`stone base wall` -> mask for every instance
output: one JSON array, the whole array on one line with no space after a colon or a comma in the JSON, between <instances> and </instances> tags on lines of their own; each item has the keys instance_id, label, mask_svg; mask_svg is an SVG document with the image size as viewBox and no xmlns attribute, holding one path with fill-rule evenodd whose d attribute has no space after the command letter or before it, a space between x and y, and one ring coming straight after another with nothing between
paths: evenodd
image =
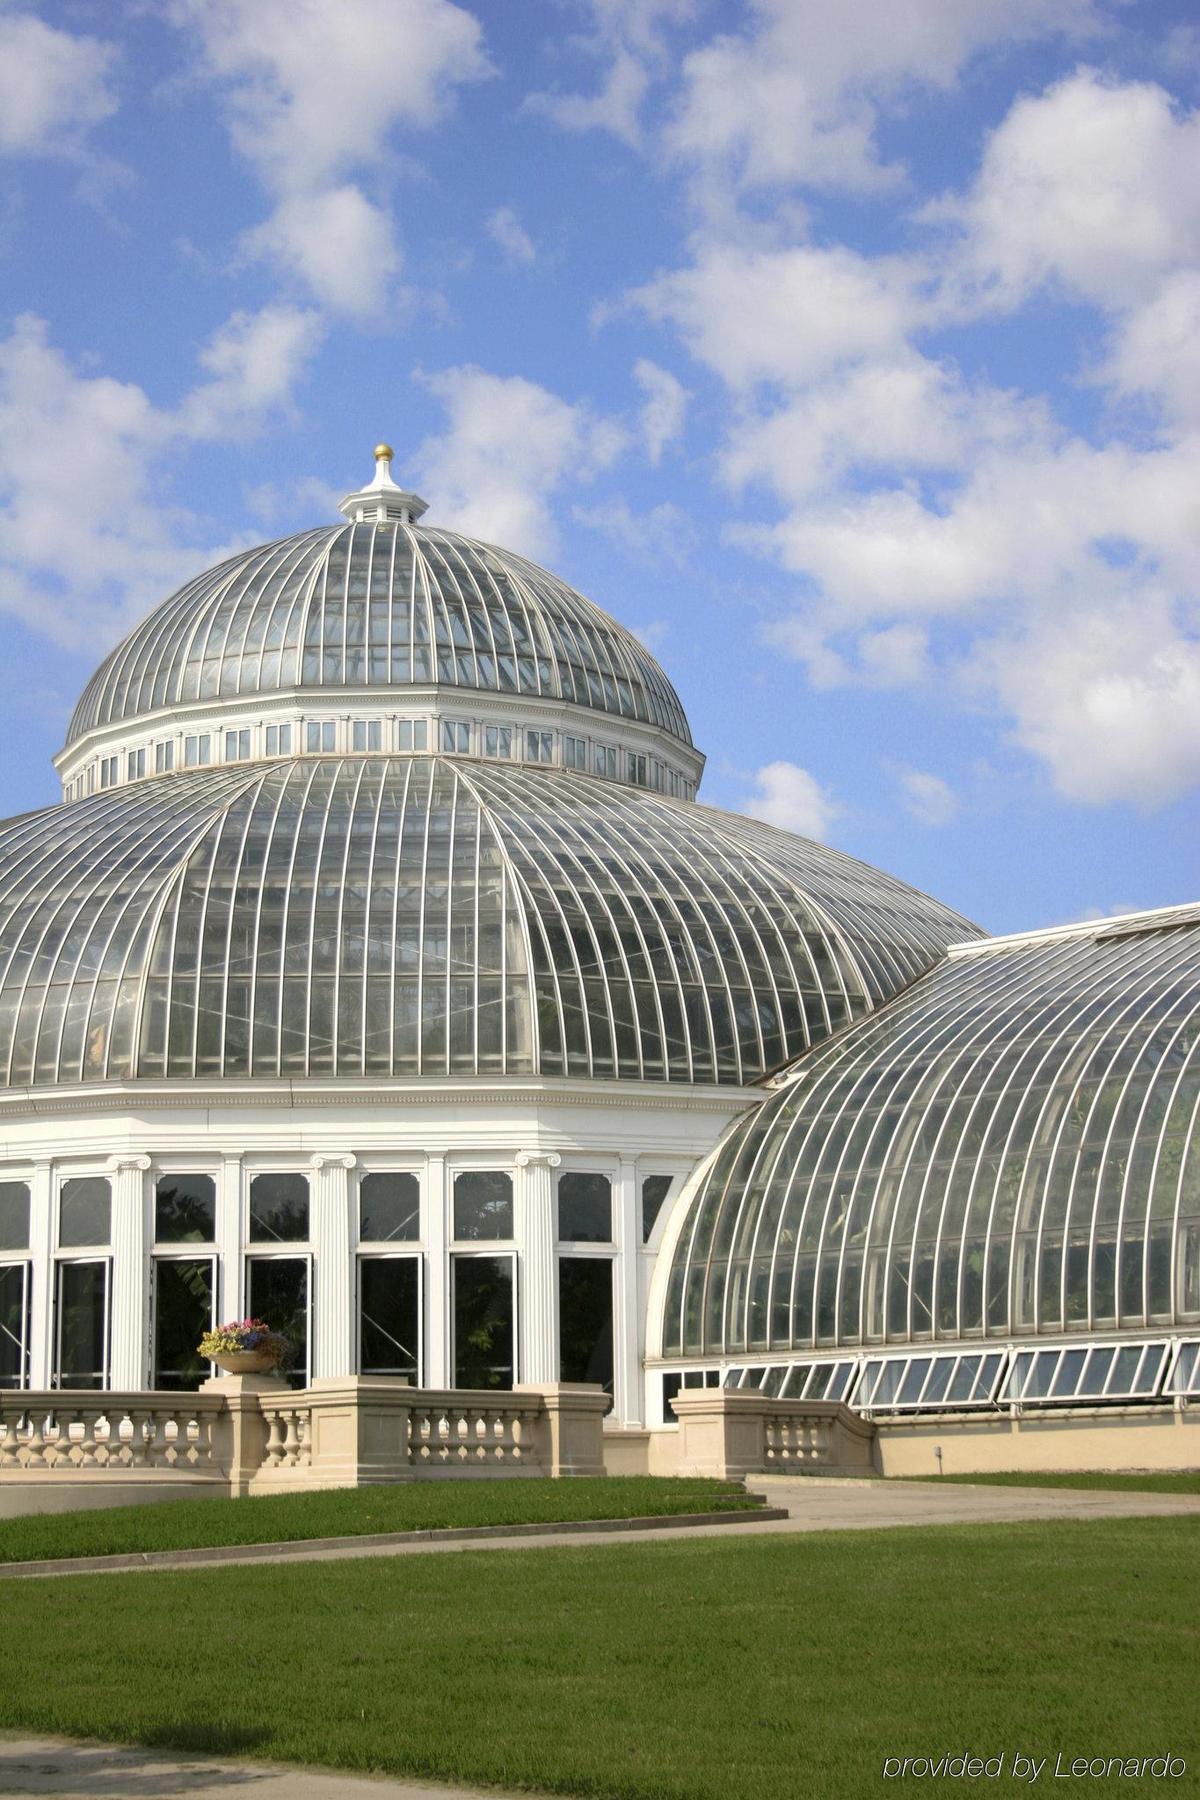
<instances>
[{"instance_id":1,"label":"stone base wall","mask_svg":"<svg viewBox=\"0 0 1200 1800\"><path fill-rule=\"evenodd\" d=\"M1026 1412L1018 1416L961 1414L935 1419L875 1419L875 1458L878 1471L886 1476L922 1476L1008 1473L1110 1472L1115 1473L1190 1471L1200 1468L1200 1410L1157 1407Z\"/></svg>"}]
</instances>

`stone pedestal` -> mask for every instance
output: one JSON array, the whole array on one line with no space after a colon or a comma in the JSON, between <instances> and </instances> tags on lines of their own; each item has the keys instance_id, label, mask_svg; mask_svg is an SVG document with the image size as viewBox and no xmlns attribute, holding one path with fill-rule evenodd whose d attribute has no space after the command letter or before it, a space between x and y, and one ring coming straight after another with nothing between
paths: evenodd
<instances>
[{"instance_id":1,"label":"stone pedestal","mask_svg":"<svg viewBox=\"0 0 1200 1800\"><path fill-rule=\"evenodd\" d=\"M413 1391L404 1377L351 1377L317 1378L304 1395L310 1406L310 1475L314 1485L355 1487L411 1479L409 1428Z\"/></svg>"},{"instance_id":2,"label":"stone pedestal","mask_svg":"<svg viewBox=\"0 0 1200 1800\"><path fill-rule=\"evenodd\" d=\"M597 1384L550 1383L516 1383L513 1393L523 1397L538 1396L544 1409L547 1472L554 1476L592 1476L605 1474L603 1420L610 1404L609 1395Z\"/></svg>"},{"instance_id":3,"label":"stone pedestal","mask_svg":"<svg viewBox=\"0 0 1200 1800\"><path fill-rule=\"evenodd\" d=\"M266 1375L223 1375L209 1379L201 1385L200 1394L224 1397L226 1407L214 1424L214 1460L228 1472L230 1497L242 1497L249 1493L252 1480L259 1474L265 1461L268 1430L260 1402L262 1398L274 1399L285 1396L291 1391L282 1377Z\"/></svg>"}]
</instances>

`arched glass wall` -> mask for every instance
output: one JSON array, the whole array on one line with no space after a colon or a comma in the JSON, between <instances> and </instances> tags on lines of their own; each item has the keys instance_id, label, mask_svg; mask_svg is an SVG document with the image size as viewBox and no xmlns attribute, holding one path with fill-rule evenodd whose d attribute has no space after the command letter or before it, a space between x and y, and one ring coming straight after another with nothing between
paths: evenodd
<instances>
[{"instance_id":1,"label":"arched glass wall","mask_svg":"<svg viewBox=\"0 0 1200 1800\"><path fill-rule=\"evenodd\" d=\"M759 1111L732 1127L692 1198L669 1272L663 1354L733 1356L831 1346L1140 1328L1200 1318L1200 915L1192 911L963 948L876 1014L807 1056Z\"/></svg>"},{"instance_id":2,"label":"arched glass wall","mask_svg":"<svg viewBox=\"0 0 1200 1800\"><path fill-rule=\"evenodd\" d=\"M416 757L302 760L197 771L120 789L9 822L0 829L0 1082L6 1086L141 1077L533 1073L704 1082L751 1082L861 1014L926 968L971 927L954 913L851 859L743 819L566 772Z\"/></svg>"},{"instance_id":3,"label":"arched glass wall","mask_svg":"<svg viewBox=\"0 0 1200 1800\"><path fill-rule=\"evenodd\" d=\"M655 659L633 635L564 582L519 556L438 529L381 523L332 526L300 534L240 555L190 581L138 625L92 677L71 719L68 744L97 726L196 701L299 688L376 689L431 684L562 700L660 728L689 745L691 735L677 694Z\"/></svg>"}]
</instances>

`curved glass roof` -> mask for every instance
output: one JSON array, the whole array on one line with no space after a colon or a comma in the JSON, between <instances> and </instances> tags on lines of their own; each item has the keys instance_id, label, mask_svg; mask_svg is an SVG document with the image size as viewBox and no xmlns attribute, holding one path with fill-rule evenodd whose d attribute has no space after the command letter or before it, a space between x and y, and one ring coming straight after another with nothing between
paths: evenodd
<instances>
[{"instance_id":1,"label":"curved glass roof","mask_svg":"<svg viewBox=\"0 0 1200 1800\"><path fill-rule=\"evenodd\" d=\"M505 1073L742 1083L759 1078L907 984L973 927L935 902L848 857L748 820L567 772L416 757L354 757L224 766L138 783L0 825L0 1086L171 1076L395 1076Z\"/></svg>"},{"instance_id":2,"label":"curved glass roof","mask_svg":"<svg viewBox=\"0 0 1200 1800\"><path fill-rule=\"evenodd\" d=\"M1200 1315L1200 915L1195 908L959 949L881 1011L807 1056L766 1104L732 1128L700 1178L674 1249L665 1314L663 1354L721 1355L842 1345L1137 1327Z\"/></svg>"},{"instance_id":3,"label":"curved glass roof","mask_svg":"<svg viewBox=\"0 0 1200 1800\"><path fill-rule=\"evenodd\" d=\"M631 633L560 579L516 555L448 531L392 521L342 524L309 531L241 553L186 584L136 627L92 676L71 718L68 745L93 728L191 702L305 688L362 690L428 684L561 700L660 728L690 746L690 730L676 691L655 659Z\"/></svg>"}]
</instances>

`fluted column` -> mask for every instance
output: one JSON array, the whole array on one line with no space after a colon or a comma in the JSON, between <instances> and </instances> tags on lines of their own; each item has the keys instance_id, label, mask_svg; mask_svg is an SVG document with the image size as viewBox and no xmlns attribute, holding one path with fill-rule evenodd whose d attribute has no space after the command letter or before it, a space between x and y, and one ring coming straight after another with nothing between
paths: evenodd
<instances>
[{"instance_id":1,"label":"fluted column","mask_svg":"<svg viewBox=\"0 0 1200 1800\"><path fill-rule=\"evenodd\" d=\"M149 1278L146 1220L146 1175L152 1164L147 1155L122 1155L111 1158L108 1167L112 1185L111 1384L117 1390L135 1390L147 1387L149 1377Z\"/></svg>"},{"instance_id":2,"label":"fluted column","mask_svg":"<svg viewBox=\"0 0 1200 1800\"><path fill-rule=\"evenodd\" d=\"M639 1292L639 1269L641 1234L636 1161L623 1157L619 1161L614 1196L614 1213L617 1255L614 1288L614 1416L621 1425L640 1426L644 1410L641 1342L642 1322Z\"/></svg>"},{"instance_id":3,"label":"fluted column","mask_svg":"<svg viewBox=\"0 0 1200 1800\"><path fill-rule=\"evenodd\" d=\"M315 1155L312 1159L312 1192L310 1198L310 1235L314 1256L314 1287L312 1373L314 1379L353 1375L356 1363L354 1332L350 1218L353 1201L351 1174L357 1159L352 1155L330 1156Z\"/></svg>"},{"instance_id":4,"label":"fluted column","mask_svg":"<svg viewBox=\"0 0 1200 1800\"><path fill-rule=\"evenodd\" d=\"M30 1249L31 1257L30 1334L30 1386L36 1390L50 1388L53 1363L53 1297L54 1265L52 1231L53 1162L43 1161L34 1164L31 1183Z\"/></svg>"},{"instance_id":5,"label":"fluted column","mask_svg":"<svg viewBox=\"0 0 1200 1800\"><path fill-rule=\"evenodd\" d=\"M217 1324L245 1317L243 1265L242 1261L242 1162L238 1152L224 1151L222 1157L217 1189L216 1246L218 1261L218 1291L215 1307Z\"/></svg>"},{"instance_id":6,"label":"fluted column","mask_svg":"<svg viewBox=\"0 0 1200 1800\"><path fill-rule=\"evenodd\" d=\"M437 1389L447 1388L451 1381L451 1344L449 1240L449 1200L445 1155L431 1153L427 1159L422 1192L422 1236L426 1245L427 1259L425 1286L425 1345L424 1386Z\"/></svg>"},{"instance_id":7,"label":"fluted column","mask_svg":"<svg viewBox=\"0 0 1200 1800\"><path fill-rule=\"evenodd\" d=\"M560 1368L557 1263L555 1248L553 1173L562 1160L558 1153L522 1152L515 1158L520 1175L518 1198L518 1243L520 1276L518 1311L520 1344L518 1378L524 1385L559 1381Z\"/></svg>"}]
</instances>

